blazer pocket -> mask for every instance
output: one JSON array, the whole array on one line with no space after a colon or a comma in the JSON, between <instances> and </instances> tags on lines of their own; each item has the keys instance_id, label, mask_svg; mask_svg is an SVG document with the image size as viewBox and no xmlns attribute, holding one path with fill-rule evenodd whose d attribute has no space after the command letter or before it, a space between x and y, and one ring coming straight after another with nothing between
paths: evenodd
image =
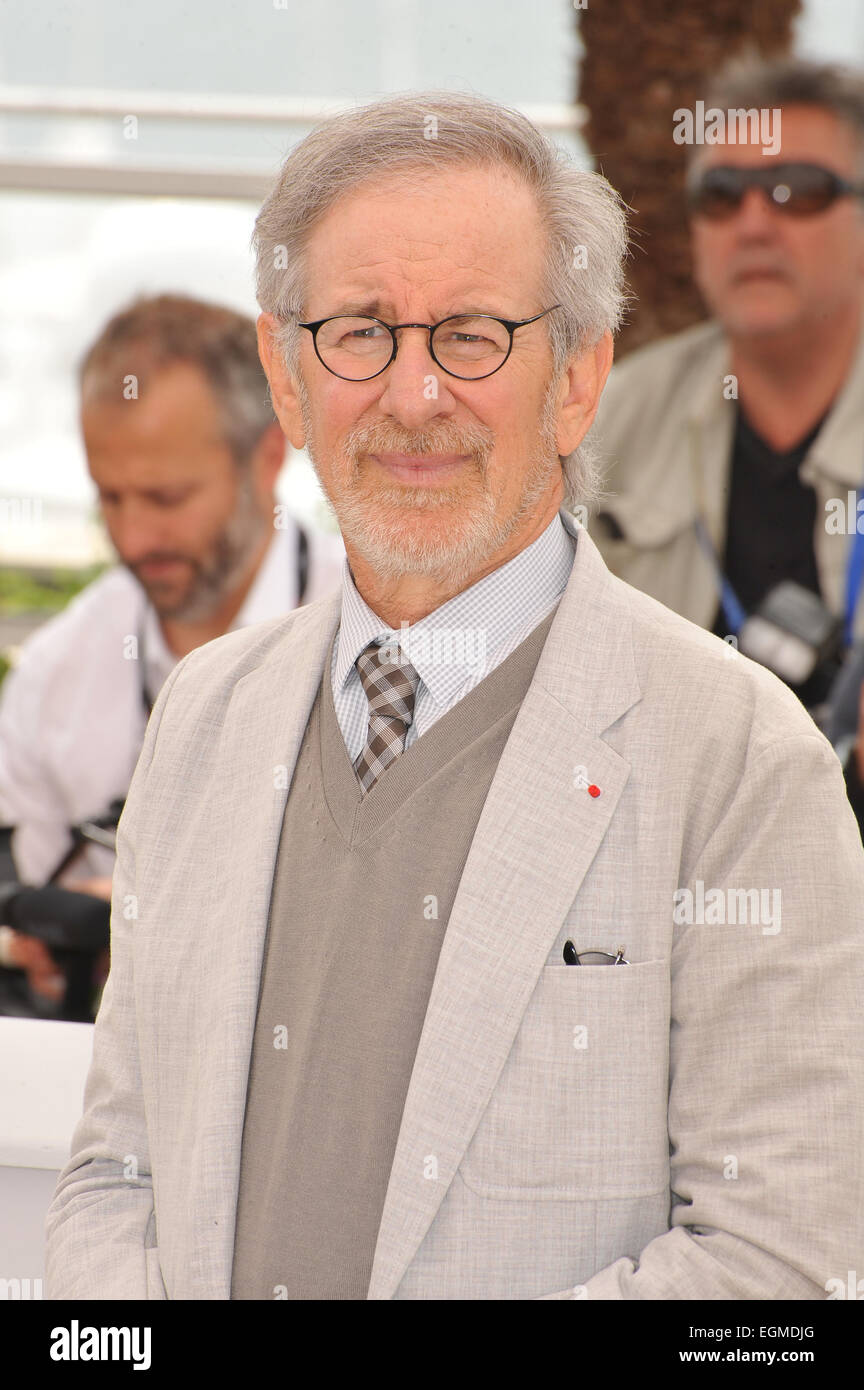
<instances>
[{"instance_id":1,"label":"blazer pocket","mask_svg":"<svg viewBox=\"0 0 864 1390\"><path fill-rule=\"evenodd\" d=\"M669 1184L668 1143L669 965L662 960L619 966L547 966L543 969L506 1062L459 1169L468 1188L491 1197L587 1200L636 1196L659 1192Z\"/></svg>"}]
</instances>

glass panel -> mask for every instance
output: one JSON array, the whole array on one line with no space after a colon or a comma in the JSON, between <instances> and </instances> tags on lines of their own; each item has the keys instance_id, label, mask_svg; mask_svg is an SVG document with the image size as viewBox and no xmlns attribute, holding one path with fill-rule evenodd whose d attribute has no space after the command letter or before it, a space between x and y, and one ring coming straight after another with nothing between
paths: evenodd
<instances>
[{"instance_id":1,"label":"glass panel","mask_svg":"<svg viewBox=\"0 0 864 1390\"><path fill-rule=\"evenodd\" d=\"M311 120L284 119L267 113L267 99L321 102L331 109L395 91L458 87L468 79L472 89L508 103L546 105L573 101L574 8L565 0L538 7L534 0L511 0L504 20L500 0L442 0L434 6L411 0L269 0L241 7L229 0L155 0L120 6L101 0L83 6L71 0L55 0L50 7L22 4L0 7L0 84L97 98L95 109L53 115L43 110L0 113L0 148L16 158L130 165L233 168L273 173L284 150L311 128ZM153 113L166 95L170 106L206 113L221 101L262 106L262 119L201 119ZM121 108L100 115L98 98L117 99ZM562 132L565 143L582 141Z\"/></svg>"}]
</instances>

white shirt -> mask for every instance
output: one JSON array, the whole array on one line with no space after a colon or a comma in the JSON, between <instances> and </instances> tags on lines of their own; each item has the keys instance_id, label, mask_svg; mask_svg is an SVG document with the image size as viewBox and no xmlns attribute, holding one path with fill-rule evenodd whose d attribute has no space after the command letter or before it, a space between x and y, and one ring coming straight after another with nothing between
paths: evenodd
<instances>
[{"instance_id":1,"label":"white shirt","mask_svg":"<svg viewBox=\"0 0 864 1390\"><path fill-rule=\"evenodd\" d=\"M167 647L157 617L137 580L124 567L116 566L99 577L24 642L18 662L0 687L0 823L17 826L12 846L19 875L25 882L42 883L53 873L72 843L68 827L104 813L114 799L125 798L144 737L146 713L141 694L142 668L151 701L178 659ZM276 530L245 600L231 626L232 630L277 617L296 607L298 533L294 525ZM305 601L312 602L338 585L344 551L340 537L309 532L309 570ZM89 844L69 867L69 879L112 875L114 852ZM145 661L136 660L136 640L140 631L144 638Z\"/></svg>"},{"instance_id":2,"label":"white shirt","mask_svg":"<svg viewBox=\"0 0 864 1390\"><path fill-rule=\"evenodd\" d=\"M415 623L396 631L383 622L361 597L354 584L347 558L342 561L342 604L340 626L333 651L331 678L335 711L352 763L366 744L370 708L355 662L372 640L396 644L421 676L415 697L414 718L406 733L406 749L511 654L555 607L570 577L576 545L557 514L535 542L504 564Z\"/></svg>"}]
</instances>

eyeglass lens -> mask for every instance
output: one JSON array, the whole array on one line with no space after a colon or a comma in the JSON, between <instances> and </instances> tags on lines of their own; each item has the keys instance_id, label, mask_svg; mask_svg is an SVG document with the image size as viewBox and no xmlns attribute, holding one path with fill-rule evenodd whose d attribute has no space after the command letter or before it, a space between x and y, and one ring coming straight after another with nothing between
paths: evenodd
<instances>
[{"instance_id":1,"label":"eyeglass lens","mask_svg":"<svg viewBox=\"0 0 864 1390\"><path fill-rule=\"evenodd\" d=\"M373 319L361 317L339 316L324 323L317 333L317 349L322 360L331 371L347 379L362 380L376 375L391 360L392 338L387 328ZM510 346L509 330L493 319L465 316L452 318L437 326L432 336L433 355L444 368L463 378L481 377L491 373L506 360Z\"/></svg>"},{"instance_id":2,"label":"eyeglass lens","mask_svg":"<svg viewBox=\"0 0 864 1390\"><path fill-rule=\"evenodd\" d=\"M706 171L695 188L692 200L695 211L709 218L722 218L736 212L749 188L761 188L778 209L795 214L806 215L824 211L841 192L836 176L831 171L815 165L789 164L773 170L717 167Z\"/></svg>"}]
</instances>

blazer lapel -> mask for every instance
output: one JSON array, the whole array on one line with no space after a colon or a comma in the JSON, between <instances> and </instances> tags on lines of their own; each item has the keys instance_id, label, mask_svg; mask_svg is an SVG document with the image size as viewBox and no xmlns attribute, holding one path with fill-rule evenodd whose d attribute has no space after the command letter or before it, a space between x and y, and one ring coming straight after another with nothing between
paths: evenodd
<instances>
[{"instance_id":1,"label":"blazer lapel","mask_svg":"<svg viewBox=\"0 0 864 1390\"><path fill-rule=\"evenodd\" d=\"M561 520L578 539L573 570L530 685L490 787L450 916L407 1096L379 1233L368 1299L391 1299L439 1208L497 1081L554 938L602 841L629 775L629 766L599 735L642 697L635 672L628 605L588 535L563 511ZM425 1176L434 1158L436 1177ZM592 783L601 790L595 797L587 792Z\"/></svg>"}]
</instances>

